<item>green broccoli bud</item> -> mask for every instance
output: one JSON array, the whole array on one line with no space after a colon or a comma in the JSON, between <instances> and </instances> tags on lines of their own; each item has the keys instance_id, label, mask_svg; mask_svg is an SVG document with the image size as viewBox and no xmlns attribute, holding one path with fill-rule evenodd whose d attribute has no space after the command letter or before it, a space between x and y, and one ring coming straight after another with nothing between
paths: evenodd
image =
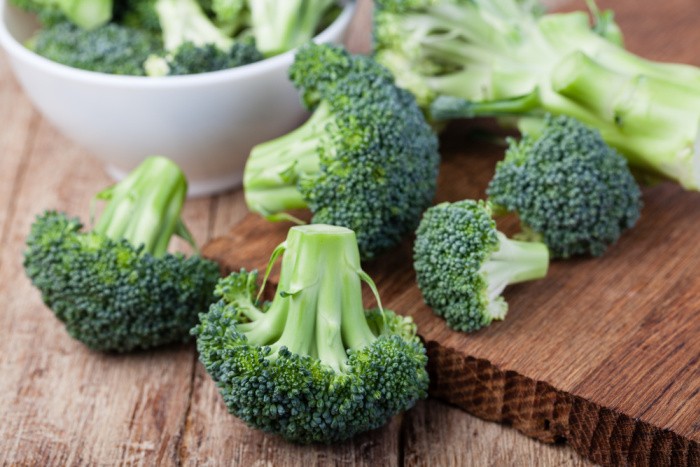
<instances>
[{"instance_id":1,"label":"green broccoli bud","mask_svg":"<svg viewBox=\"0 0 700 467\"><path fill-rule=\"evenodd\" d=\"M418 284L426 303L437 314L445 318L448 326L458 331L471 332L479 329L505 317L509 306L501 295L507 285L546 277L550 257L544 244L511 240L497 230L491 215L491 205L482 201L465 200L453 203L443 203L427 210L416 232L416 240L414 246L414 266Z\"/></svg>"},{"instance_id":2,"label":"green broccoli bud","mask_svg":"<svg viewBox=\"0 0 700 467\"><path fill-rule=\"evenodd\" d=\"M112 74L141 76L145 74L143 62L160 47L159 39L151 34L112 23L90 30L82 29L68 22L63 22L39 30L27 46L38 54L50 60L75 68L91 71Z\"/></svg>"},{"instance_id":3,"label":"green broccoli bud","mask_svg":"<svg viewBox=\"0 0 700 467\"><path fill-rule=\"evenodd\" d=\"M365 280L376 294L376 286L361 269L358 247L354 233L349 229L325 225L308 225L291 228L286 241L273 253L268 270L279 255L283 254L280 280L273 301L261 306L256 295L257 273L243 270L220 281L215 293L221 298L207 313L200 315L201 324L193 329L201 361L220 389L229 411L253 427L281 435L291 441L303 443L340 441L385 424L392 416L413 406L417 399L425 398L428 384L425 349L416 335L416 328L411 319L380 308L366 312L363 308L361 282Z\"/></svg>"},{"instance_id":4,"label":"green broccoli bud","mask_svg":"<svg viewBox=\"0 0 700 467\"><path fill-rule=\"evenodd\" d=\"M356 231L363 258L370 258L380 251L394 246L417 226L421 214L431 203L435 190L439 160L437 139L411 95L395 86L388 72L368 57L350 55L342 48L324 45L309 45L300 49L290 74L304 96L304 101L317 105L312 117L301 127L286 135L255 147L252 151L244 173L244 187L247 204L252 211L275 220L290 210L309 207L313 214L312 222L343 226Z\"/></svg>"},{"instance_id":5,"label":"green broccoli bud","mask_svg":"<svg viewBox=\"0 0 700 467\"><path fill-rule=\"evenodd\" d=\"M487 191L491 202L504 212L517 212L527 236L534 236L548 245L553 256L565 258L576 255L602 255L610 245L614 244L625 230L634 226L640 215L641 205L641 193L624 159L605 143L598 132L569 117L554 117L548 116L539 136L525 138L519 142L512 140L505 158L497 166L495 175Z\"/></svg>"},{"instance_id":6,"label":"green broccoli bud","mask_svg":"<svg viewBox=\"0 0 700 467\"><path fill-rule=\"evenodd\" d=\"M48 26L68 20L82 29L93 29L104 25L112 19L113 5L113 0L11 0L12 3L22 9L36 13L44 26Z\"/></svg>"},{"instance_id":7,"label":"green broccoli bud","mask_svg":"<svg viewBox=\"0 0 700 467\"><path fill-rule=\"evenodd\" d=\"M186 339L190 328L196 323L197 313L204 310L213 300L213 290L219 275L217 264L195 256L187 258L180 254L167 254L166 249L170 239L175 233L192 242L192 238L181 219L180 214L187 189L186 179L178 167L163 157L148 159L121 182L98 194L96 198L109 201L92 231L83 232L81 222L62 213L47 211L34 222L27 243L24 264L27 275L41 292L44 302L66 326L68 333L92 349L121 352L149 348Z\"/></svg>"}]
</instances>

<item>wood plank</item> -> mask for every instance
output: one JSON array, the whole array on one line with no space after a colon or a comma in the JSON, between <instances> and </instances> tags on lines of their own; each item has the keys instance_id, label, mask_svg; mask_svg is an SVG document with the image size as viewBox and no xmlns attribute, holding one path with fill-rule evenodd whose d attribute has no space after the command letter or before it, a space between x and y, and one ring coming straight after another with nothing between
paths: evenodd
<instances>
[{"instance_id":1,"label":"wood plank","mask_svg":"<svg viewBox=\"0 0 700 467\"><path fill-rule=\"evenodd\" d=\"M582 455L598 463L651 463L657 465L692 465L700 463L700 342L696 339L700 331L700 282L695 271L700 267L700 245L694 239L700 217L700 193L688 193L669 183L643 190L646 206L638 227L626 234L603 258L553 262L549 277L543 281L511 287L505 294L512 308L506 321L469 336L451 331L426 308L413 284L410 243L370 265L386 306L413 316L428 343L433 381L431 393L486 419L507 423L528 435L547 442L566 441ZM678 41L675 37L697 37L700 14L691 0L676 0L662 4L645 0L643 9L638 2L600 2L615 8L630 48L653 58L682 61L700 65L700 58L692 51L698 40ZM475 125L454 125L443 140L445 167L441 176L438 201L481 197L503 149L467 136ZM288 225L270 225L251 215L227 235L210 243L205 252L230 269L264 267L272 247L284 239ZM508 234L514 230L512 218L499 224ZM580 1L564 5L580 7Z\"/></svg>"},{"instance_id":2,"label":"wood plank","mask_svg":"<svg viewBox=\"0 0 700 467\"><path fill-rule=\"evenodd\" d=\"M110 182L95 160L59 135L43 120L36 130L32 151L24 156L21 151L11 152L4 157L15 159L26 156L27 169L15 199L16 204L8 231L8 240L0 251L0 256L8 259L0 274L0 326L5 336L0 345L0 440L4 440L0 454L1 464L65 465L69 464L124 463L151 465L157 462L174 463L181 429L189 400L194 364L193 346L187 345L175 346L152 352L123 356L105 355L90 351L67 335L61 323L42 304L39 295L24 275L21 263L24 238L35 215L47 207L62 209L87 220L91 195ZM188 216L196 236L204 240L207 233L196 224L208 225L209 218L197 219L196 203L188 206Z\"/></svg>"}]
</instances>

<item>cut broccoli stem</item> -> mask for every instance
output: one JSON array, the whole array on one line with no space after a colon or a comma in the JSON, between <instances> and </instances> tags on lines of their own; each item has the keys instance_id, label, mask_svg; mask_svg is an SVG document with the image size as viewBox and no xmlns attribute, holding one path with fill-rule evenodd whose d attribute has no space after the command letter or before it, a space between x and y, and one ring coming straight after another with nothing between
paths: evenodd
<instances>
[{"instance_id":1,"label":"cut broccoli stem","mask_svg":"<svg viewBox=\"0 0 700 467\"><path fill-rule=\"evenodd\" d=\"M504 319L508 309L507 303L501 295L508 285L544 278L546 276L549 264L549 252L545 244L534 242L525 242L508 239L502 232L497 232L499 243L499 249L490 255L489 259L481 266L480 273L486 278L488 303L484 316L484 325L488 325L491 321Z\"/></svg>"},{"instance_id":2,"label":"cut broccoli stem","mask_svg":"<svg viewBox=\"0 0 700 467\"><path fill-rule=\"evenodd\" d=\"M163 256L167 251L169 241L180 225L180 214L187 191L187 182L182 172L178 166L164 157L150 157L122 181L98 194L97 198L108 202L93 231L115 240L125 239L135 246L144 245L144 251L158 257Z\"/></svg>"},{"instance_id":3,"label":"cut broccoli stem","mask_svg":"<svg viewBox=\"0 0 700 467\"><path fill-rule=\"evenodd\" d=\"M292 227L283 248L284 252L277 294L270 307L262 316L242 310L251 323L238 324L238 330L245 332L249 342L254 345L269 345L273 351L272 359L282 347L296 354L314 356L336 371L344 371L347 358L347 349L363 349L376 340L368 324L362 302L361 282L366 276L361 269L359 252L354 231L345 228L320 224Z\"/></svg>"},{"instance_id":4,"label":"cut broccoli stem","mask_svg":"<svg viewBox=\"0 0 700 467\"><path fill-rule=\"evenodd\" d=\"M297 182L305 173L317 173L320 165L319 152L319 139L327 127L334 120L329 104L322 102L307 122L297 129L279 138L256 146L251 154L244 175L245 196L249 210L268 216L289 210L305 208L307 204L297 188Z\"/></svg>"},{"instance_id":5,"label":"cut broccoli stem","mask_svg":"<svg viewBox=\"0 0 700 467\"><path fill-rule=\"evenodd\" d=\"M230 50L233 44L233 39L225 35L206 15L197 0L157 0L155 7L159 17L162 30L164 47L167 51L174 52L184 43L189 42L199 47L212 43L222 50L226 51Z\"/></svg>"}]
</instances>

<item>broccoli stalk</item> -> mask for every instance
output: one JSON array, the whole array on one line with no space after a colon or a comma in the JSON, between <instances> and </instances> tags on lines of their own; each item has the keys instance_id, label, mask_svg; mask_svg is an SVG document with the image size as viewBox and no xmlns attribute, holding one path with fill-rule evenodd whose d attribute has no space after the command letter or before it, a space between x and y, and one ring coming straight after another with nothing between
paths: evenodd
<instances>
[{"instance_id":1,"label":"broccoli stalk","mask_svg":"<svg viewBox=\"0 0 700 467\"><path fill-rule=\"evenodd\" d=\"M193 240L181 219L180 215L187 190L187 183L179 167L161 156L148 159L121 182L97 195L98 199L106 200L107 204L94 229L84 233L79 219L71 219L62 213L48 211L37 218L28 237L24 265L27 275L41 292L44 301L65 325L69 334L95 350L123 352L185 340L198 315L213 301L213 290L219 276L217 264L196 256L186 258L180 254L168 254L166 249L172 235L180 235L194 246Z\"/></svg>"},{"instance_id":2,"label":"broccoli stalk","mask_svg":"<svg viewBox=\"0 0 700 467\"><path fill-rule=\"evenodd\" d=\"M604 139L622 153L634 167L678 182L688 189L700 190L700 153L698 149L700 112L700 69L685 65L657 63L636 56L619 46L619 34L609 12L594 11L595 25L591 27L586 12L537 16L515 0L476 0L468 2L449 0L379 0L379 9L375 23L376 58L395 73L398 84L413 91L435 119L500 115L537 116L547 112L571 116L599 129Z\"/></svg>"},{"instance_id":3,"label":"broccoli stalk","mask_svg":"<svg viewBox=\"0 0 700 467\"><path fill-rule=\"evenodd\" d=\"M200 315L201 324L194 329L201 360L221 390L230 411L252 426L301 443L338 441L382 425L393 415L411 407L417 399L425 397L428 383L425 350L416 335L416 329L410 318L402 317L381 308L367 312L363 309L361 283L366 281L379 301L374 283L361 269L358 247L354 233L349 229L326 225L308 225L291 228L286 241L272 255L268 271L277 258L283 254L279 284L272 304L259 306L256 296L257 273L242 271L220 281L215 292L222 299L205 314Z\"/></svg>"},{"instance_id":4,"label":"broccoli stalk","mask_svg":"<svg viewBox=\"0 0 700 467\"><path fill-rule=\"evenodd\" d=\"M459 331L472 332L490 324L494 320L503 320L509 307L501 295L507 285L543 278L548 271L549 255L546 245L538 242L523 242L509 239L497 230L491 216L491 206L481 201L465 200L453 203L442 203L427 210L416 232L416 240L414 246L414 265L418 284L426 303L437 314L445 318L448 326Z\"/></svg>"},{"instance_id":5,"label":"broccoli stalk","mask_svg":"<svg viewBox=\"0 0 700 467\"><path fill-rule=\"evenodd\" d=\"M395 86L390 74L368 57L350 55L342 48L324 45L309 44L298 51L289 75L302 93L302 101L316 110L306 124L291 133L253 148L244 173L244 187L247 204L251 210L271 219L289 217L287 210L309 207L313 214L312 222L342 226L355 230L363 259L371 258L378 252L398 244L404 236L415 229L422 213L431 203L435 189L439 159L437 140L411 95Z\"/></svg>"},{"instance_id":6,"label":"broccoli stalk","mask_svg":"<svg viewBox=\"0 0 700 467\"><path fill-rule=\"evenodd\" d=\"M49 26L67 19L77 26L87 30L96 28L105 24L111 20L113 11L113 0L11 0L13 4L23 9L37 13L40 19L45 26Z\"/></svg>"},{"instance_id":7,"label":"broccoli stalk","mask_svg":"<svg viewBox=\"0 0 700 467\"><path fill-rule=\"evenodd\" d=\"M334 4L335 0L286 0L282 2L275 0L258 0L249 2L253 34L259 49L265 56L273 56L295 48L309 41L314 35L327 10Z\"/></svg>"},{"instance_id":8,"label":"broccoli stalk","mask_svg":"<svg viewBox=\"0 0 700 467\"><path fill-rule=\"evenodd\" d=\"M171 237L176 233L192 243L192 237L180 217L187 191L187 182L180 168L164 157L152 157L147 159L135 170L122 181L97 194L96 199L109 201L93 230L97 234L116 241L123 239L136 246L143 245L143 252L160 258L166 253Z\"/></svg>"},{"instance_id":9,"label":"broccoli stalk","mask_svg":"<svg viewBox=\"0 0 700 467\"><path fill-rule=\"evenodd\" d=\"M296 185L298 179L318 172L320 168L319 141L333 119L332 111L328 103L321 103L311 116L302 126L283 136L256 146L251 153L244 175L245 197L250 210L272 218L277 214L286 211L307 208L307 203Z\"/></svg>"},{"instance_id":10,"label":"broccoli stalk","mask_svg":"<svg viewBox=\"0 0 700 467\"><path fill-rule=\"evenodd\" d=\"M151 0L162 31L163 42L166 55L151 55L144 64L147 76L155 77L169 75L182 75L222 70L255 62L264 59L256 47L250 43L234 40L212 22L196 0Z\"/></svg>"}]
</instances>

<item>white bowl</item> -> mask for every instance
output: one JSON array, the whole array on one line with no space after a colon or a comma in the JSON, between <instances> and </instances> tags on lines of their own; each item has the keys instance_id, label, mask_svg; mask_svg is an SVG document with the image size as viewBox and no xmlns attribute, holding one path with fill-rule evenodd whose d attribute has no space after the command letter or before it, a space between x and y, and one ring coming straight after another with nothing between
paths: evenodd
<instances>
[{"instance_id":1,"label":"white bowl","mask_svg":"<svg viewBox=\"0 0 700 467\"><path fill-rule=\"evenodd\" d=\"M287 78L287 71L293 60L293 51L259 62L233 69L196 75L158 78L118 76L79 70L50 61L25 48L22 44L36 31L37 25L33 17L0 0L0 43L6 50L13 70L26 93L40 112L64 134L99 158L113 177L119 179L150 155L165 155L180 165L188 177L191 197L210 194L240 185L246 158L254 145L286 133L299 124L305 115L297 92ZM350 2L336 20L313 40L322 43L341 43L353 16L355 3Z\"/></svg>"}]
</instances>

